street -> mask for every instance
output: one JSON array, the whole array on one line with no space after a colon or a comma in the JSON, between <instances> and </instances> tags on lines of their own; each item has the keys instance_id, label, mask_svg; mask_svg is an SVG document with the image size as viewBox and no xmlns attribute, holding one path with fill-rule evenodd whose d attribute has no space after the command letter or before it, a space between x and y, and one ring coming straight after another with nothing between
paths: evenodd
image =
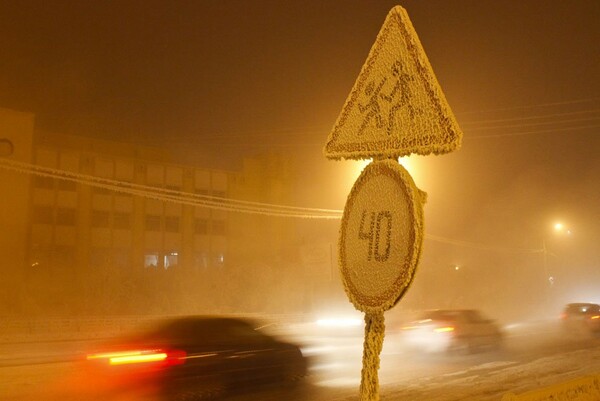
<instances>
[{"instance_id":1,"label":"street","mask_svg":"<svg viewBox=\"0 0 600 401\"><path fill-rule=\"evenodd\" d=\"M502 395L510 391L517 393L554 384L600 371L600 339L589 337L573 337L560 332L555 325L542 325L508 327L506 343L502 350L476 353L462 356L426 355L408 352L394 337L388 336L384 345L379 373L381 400L412 400L419 399L442 400L499 400ZM43 400L41 401L96 399L93 389L85 388L85 383L77 380L77 373L81 363L75 357L86 344L69 342L54 342L23 345L5 344L1 345L0 389L5 401ZM248 393L232 393L221 399L228 401L275 400L285 399L292 401L357 400L361 365L362 339L353 337L310 339L311 347L306 347L305 352L312 362L307 379L293 387L262 387ZM88 398L80 398L86 393Z\"/></svg>"}]
</instances>

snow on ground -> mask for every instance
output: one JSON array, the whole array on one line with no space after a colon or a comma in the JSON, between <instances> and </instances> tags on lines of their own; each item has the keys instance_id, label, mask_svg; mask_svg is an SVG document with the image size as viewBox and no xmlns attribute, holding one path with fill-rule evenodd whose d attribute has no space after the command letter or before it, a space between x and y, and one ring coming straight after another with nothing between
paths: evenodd
<instances>
[{"instance_id":1,"label":"snow on ground","mask_svg":"<svg viewBox=\"0 0 600 401\"><path fill-rule=\"evenodd\" d=\"M500 401L503 395L509 392L519 394L530 390L542 388L589 375L600 373L600 346L592 348L558 354L552 356L535 359L528 362L500 361L484 363L464 369L445 374L395 381L385 380L380 389L381 401L486 401L493 400ZM3 395L0 399L14 401L45 400L38 395L31 399L32 391L65 374L71 369L67 364L61 363L54 366L46 365L35 365L11 368L0 368L0 388ZM313 387L308 396L295 396L285 397L291 400L314 401L355 401L359 400L357 384L342 388L321 388ZM273 400L278 398L256 398L252 395L244 395L239 400ZM357 374L356 383L361 379Z\"/></svg>"},{"instance_id":2,"label":"snow on ground","mask_svg":"<svg viewBox=\"0 0 600 401\"><path fill-rule=\"evenodd\" d=\"M381 388L381 401L426 400L444 401L475 400L479 401L492 400L500 400L504 394L509 392L520 394L530 390L542 388L589 375L600 373L600 346L592 348L554 355L523 363L508 361L500 361L478 365L465 370L433 377L426 377L411 380L407 383L386 385ZM358 398L345 398L349 401Z\"/></svg>"}]
</instances>

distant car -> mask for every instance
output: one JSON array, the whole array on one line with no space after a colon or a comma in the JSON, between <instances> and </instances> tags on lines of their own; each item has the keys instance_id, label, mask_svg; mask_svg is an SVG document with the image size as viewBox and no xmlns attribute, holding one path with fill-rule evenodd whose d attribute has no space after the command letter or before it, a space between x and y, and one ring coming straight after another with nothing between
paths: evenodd
<instances>
[{"instance_id":1,"label":"distant car","mask_svg":"<svg viewBox=\"0 0 600 401\"><path fill-rule=\"evenodd\" d=\"M500 328L494 321L483 316L478 310L466 309L447 309L445 310L433 310L424 312L418 319L402 326L400 335L404 345L411 349L431 353L465 354L485 349L498 349L503 343L503 334Z\"/></svg>"},{"instance_id":2,"label":"distant car","mask_svg":"<svg viewBox=\"0 0 600 401\"><path fill-rule=\"evenodd\" d=\"M593 303L570 303L565 306L561 315L561 318L563 329L568 332L587 333L600 333L600 305Z\"/></svg>"},{"instance_id":3,"label":"distant car","mask_svg":"<svg viewBox=\"0 0 600 401\"><path fill-rule=\"evenodd\" d=\"M177 318L166 321L149 331L107 344L88 354L86 358L87 377L93 391L108 395L101 398L107 400L116 399L139 400L203 399L225 394L234 389L245 389L255 385L292 382L304 376L307 370L306 361L298 346L279 340L256 329L257 323L239 318L205 316Z\"/></svg>"}]
</instances>

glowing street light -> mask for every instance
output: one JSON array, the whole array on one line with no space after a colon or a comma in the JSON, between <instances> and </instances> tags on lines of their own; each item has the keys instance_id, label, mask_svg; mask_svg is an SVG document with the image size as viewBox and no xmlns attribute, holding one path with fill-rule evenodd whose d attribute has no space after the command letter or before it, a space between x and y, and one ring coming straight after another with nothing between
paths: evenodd
<instances>
[{"instance_id":1,"label":"glowing street light","mask_svg":"<svg viewBox=\"0 0 600 401\"><path fill-rule=\"evenodd\" d=\"M548 254L549 254L546 243L546 239L544 237L543 242L543 247L542 249L543 255L544 271L545 275L548 279L550 287L552 287L555 281L553 277L549 275L548 262ZM555 233L563 235L571 235L571 230L566 228L566 226L561 222L556 222L553 226Z\"/></svg>"},{"instance_id":2,"label":"glowing street light","mask_svg":"<svg viewBox=\"0 0 600 401\"><path fill-rule=\"evenodd\" d=\"M554 231L559 234L568 235L568 236L572 234L572 231L566 227L563 223L559 222L558 222L554 224Z\"/></svg>"}]
</instances>

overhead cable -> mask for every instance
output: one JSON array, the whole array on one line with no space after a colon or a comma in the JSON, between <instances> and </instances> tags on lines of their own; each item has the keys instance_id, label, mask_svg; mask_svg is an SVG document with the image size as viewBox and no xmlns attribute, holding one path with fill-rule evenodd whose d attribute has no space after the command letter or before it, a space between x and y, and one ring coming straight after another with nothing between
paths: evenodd
<instances>
[{"instance_id":1,"label":"overhead cable","mask_svg":"<svg viewBox=\"0 0 600 401\"><path fill-rule=\"evenodd\" d=\"M238 200L213 196L196 194L168 189L149 186L114 180L71 172L17 161L0 157L0 168L38 176L54 178L106 189L116 192L125 193L150 199L224 211L279 217L314 219L340 220L344 210L298 207ZM426 240L463 247L499 252L522 253L539 253L544 251L539 249L515 248L499 247L451 239L435 235L425 234Z\"/></svg>"},{"instance_id":2,"label":"overhead cable","mask_svg":"<svg viewBox=\"0 0 600 401\"><path fill-rule=\"evenodd\" d=\"M212 209L227 211L258 214L273 216L305 218L310 219L341 219L341 211L337 210L288 206L247 201L191 193L169 189L138 184L98 177L21 162L9 159L0 158L0 167L18 172L70 181L123 193L159 200L184 204Z\"/></svg>"}]
</instances>

